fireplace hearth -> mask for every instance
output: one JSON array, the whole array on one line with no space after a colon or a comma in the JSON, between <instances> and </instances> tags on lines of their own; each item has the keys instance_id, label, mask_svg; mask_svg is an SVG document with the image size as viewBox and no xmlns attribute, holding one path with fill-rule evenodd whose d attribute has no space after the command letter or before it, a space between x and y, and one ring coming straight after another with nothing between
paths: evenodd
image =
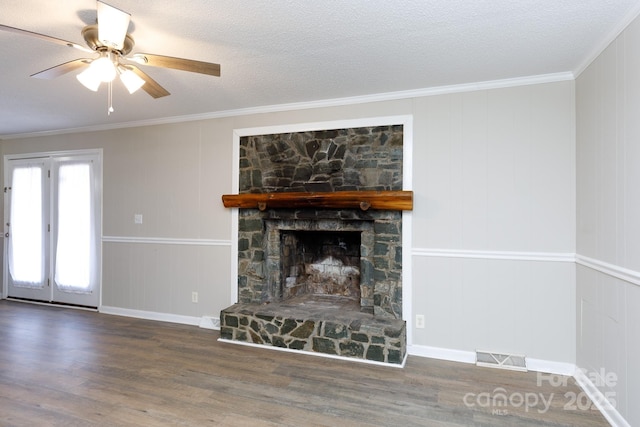
<instances>
[{"instance_id":1,"label":"fireplace hearth","mask_svg":"<svg viewBox=\"0 0 640 427\"><path fill-rule=\"evenodd\" d=\"M402 210L408 205L403 201L398 209L390 208L384 192L392 199L402 192L402 126L379 127L247 137L240 140L240 192L238 196L222 196L226 206L240 206L238 213L238 303L221 311L221 339L393 364L402 364L406 355L406 329L402 314ZM322 199L332 199L332 194L344 192L348 197L336 197L336 207L320 202L314 191L322 191ZM371 198L359 200L359 192ZM249 199L258 201L244 207ZM227 205L230 198L238 205Z\"/></svg>"}]
</instances>

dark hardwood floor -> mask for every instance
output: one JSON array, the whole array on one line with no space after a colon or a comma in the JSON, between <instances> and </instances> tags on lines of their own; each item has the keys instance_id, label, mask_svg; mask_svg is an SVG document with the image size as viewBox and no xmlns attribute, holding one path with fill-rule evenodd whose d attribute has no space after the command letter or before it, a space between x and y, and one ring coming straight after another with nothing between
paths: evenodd
<instances>
[{"instance_id":1,"label":"dark hardwood floor","mask_svg":"<svg viewBox=\"0 0 640 427\"><path fill-rule=\"evenodd\" d=\"M582 393L571 378L565 386L553 387L545 381L539 386L535 372L522 373L410 356L404 369L358 363L217 342L219 332L188 326L120 317L73 309L36 305L0 300L0 426L7 426L250 426L600 426L609 425L597 410L572 408L571 397ZM501 392L507 399L506 405L499 407Z\"/></svg>"}]
</instances>

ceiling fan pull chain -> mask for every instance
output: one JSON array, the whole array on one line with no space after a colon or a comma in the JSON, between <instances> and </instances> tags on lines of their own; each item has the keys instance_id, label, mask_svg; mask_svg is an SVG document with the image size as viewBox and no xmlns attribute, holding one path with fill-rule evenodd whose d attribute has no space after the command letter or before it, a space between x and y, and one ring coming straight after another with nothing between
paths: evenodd
<instances>
[{"instance_id":1,"label":"ceiling fan pull chain","mask_svg":"<svg viewBox=\"0 0 640 427\"><path fill-rule=\"evenodd\" d=\"M109 81L108 84L108 115L109 115L114 112L114 109L112 103L112 81Z\"/></svg>"}]
</instances>

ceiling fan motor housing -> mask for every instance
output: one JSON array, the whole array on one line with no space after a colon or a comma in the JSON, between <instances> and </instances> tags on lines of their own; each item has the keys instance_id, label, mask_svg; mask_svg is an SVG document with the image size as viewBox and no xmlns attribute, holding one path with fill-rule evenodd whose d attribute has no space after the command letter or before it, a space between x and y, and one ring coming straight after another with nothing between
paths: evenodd
<instances>
[{"instance_id":1,"label":"ceiling fan motor housing","mask_svg":"<svg viewBox=\"0 0 640 427\"><path fill-rule=\"evenodd\" d=\"M118 53L119 55L124 56L131 52L135 44L134 39L128 34L126 34L123 44L122 49L116 50L104 45L99 41L98 32L98 24L90 25L83 28L82 33L84 39L87 44L91 49L99 52L105 50L111 50Z\"/></svg>"}]
</instances>

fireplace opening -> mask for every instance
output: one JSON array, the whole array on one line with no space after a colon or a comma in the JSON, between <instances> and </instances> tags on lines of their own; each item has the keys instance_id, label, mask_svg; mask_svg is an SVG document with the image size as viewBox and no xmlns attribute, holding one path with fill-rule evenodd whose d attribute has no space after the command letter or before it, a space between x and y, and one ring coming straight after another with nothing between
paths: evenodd
<instances>
[{"instance_id":1,"label":"fireplace opening","mask_svg":"<svg viewBox=\"0 0 640 427\"><path fill-rule=\"evenodd\" d=\"M281 294L283 300L303 296L328 296L339 297L360 302L361 297L360 282L360 265L361 231L329 231L281 230L281 251L282 285Z\"/></svg>"}]
</instances>

